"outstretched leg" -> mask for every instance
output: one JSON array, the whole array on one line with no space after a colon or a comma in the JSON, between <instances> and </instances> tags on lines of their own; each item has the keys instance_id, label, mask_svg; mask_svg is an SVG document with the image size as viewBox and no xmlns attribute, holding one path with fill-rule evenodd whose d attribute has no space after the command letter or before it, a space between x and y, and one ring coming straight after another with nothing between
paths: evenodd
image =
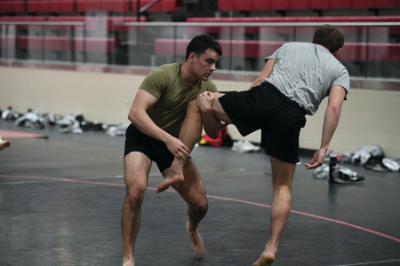
<instances>
[{"instance_id":1,"label":"outstretched leg","mask_svg":"<svg viewBox=\"0 0 400 266\"><path fill-rule=\"evenodd\" d=\"M196 101L191 101L188 106L186 115L182 127L180 131L179 139L192 151L195 143L198 142L201 136L203 123L199 108L198 107ZM182 160L175 158L171 166L167 170L163 172L164 178L157 189L157 193L164 191L171 185L177 183L184 181L183 167L185 160Z\"/></svg>"},{"instance_id":2,"label":"outstretched leg","mask_svg":"<svg viewBox=\"0 0 400 266\"><path fill-rule=\"evenodd\" d=\"M151 160L143 154L138 152L131 152L125 156L125 171L124 175L126 187L126 194L122 210L122 225L123 253L123 266L134 266L134 251L136 238L139 231L141 219L141 208L148 180L148 175L151 165Z\"/></svg>"},{"instance_id":3,"label":"outstretched leg","mask_svg":"<svg viewBox=\"0 0 400 266\"><path fill-rule=\"evenodd\" d=\"M268 266L272 264L275 258L281 236L286 224L290 213L291 205L291 189L292 179L295 169L296 164L287 163L271 157L273 192L273 197L271 211L271 219L270 238L267 243L263 252L253 266Z\"/></svg>"}]
</instances>

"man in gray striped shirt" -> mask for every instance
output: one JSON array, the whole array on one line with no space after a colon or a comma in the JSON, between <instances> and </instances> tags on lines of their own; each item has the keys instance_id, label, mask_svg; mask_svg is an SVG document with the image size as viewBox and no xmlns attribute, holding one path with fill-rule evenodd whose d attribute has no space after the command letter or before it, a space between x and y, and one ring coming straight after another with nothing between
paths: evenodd
<instances>
[{"instance_id":1,"label":"man in gray striped shirt","mask_svg":"<svg viewBox=\"0 0 400 266\"><path fill-rule=\"evenodd\" d=\"M280 238L288 219L291 207L291 188L292 180L298 160L299 135L306 122L305 116L314 114L325 97L329 98L325 114L320 148L316 151L313 158L304 166L308 169L316 168L322 164L327 153L329 145L340 118L343 102L349 90L349 75L347 69L335 58L335 54L344 45L344 38L341 32L328 24L317 29L313 38L313 43L288 43L279 48L275 53L267 57L267 61L261 73L248 91L232 92L224 94L220 93L206 92L199 95L197 99L197 104L189 104L186 121L181 130L180 139L187 147L191 146L198 137L193 134L190 129L195 127L191 121L201 121L198 117L202 118L206 132L210 136L216 136L221 127L233 123L243 136L261 128L266 140L264 144L266 153L270 155L272 172L273 197L271 211L271 221L270 238L267 242L264 250L253 266L264 266L271 265L275 259ZM171 185L182 176L182 167L184 160L175 159L170 169L175 170L175 177L169 180Z\"/></svg>"}]
</instances>

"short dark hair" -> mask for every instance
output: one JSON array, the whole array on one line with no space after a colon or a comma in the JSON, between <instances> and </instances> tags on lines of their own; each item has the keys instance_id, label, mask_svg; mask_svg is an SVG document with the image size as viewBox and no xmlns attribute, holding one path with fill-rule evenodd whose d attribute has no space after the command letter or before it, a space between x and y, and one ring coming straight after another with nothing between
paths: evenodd
<instances>
[{"instance_id":1,"label":"short dark hair","mask_svg":"<svg viewBox=\"0 0 400 266\"><path fill-rule=\"evenodd\" d=\"M186 49L186 55L185 60L187 60L189 56L190 53L192 52L199 56L204 53L207 49L211 49L218 53L219 56L222 56L222 50L220 45L213 37L208 35L202 34L203 35L198 35L193 38L189 43Z\"/></svg>"},{"instance_id":2,"label":"short dark hair","mask_svg":"<svg viewBox=\"0 0 400 266\"><path fill-rule=\"evenodd\" d=\"M318 44L319 44L325 47L332 53L334 53L343 47L344 41L344 37L342 33L334 27L330 25L325 25L318 27L314 34L313 39L313 43Z\"/></svg>"}]
</instances>

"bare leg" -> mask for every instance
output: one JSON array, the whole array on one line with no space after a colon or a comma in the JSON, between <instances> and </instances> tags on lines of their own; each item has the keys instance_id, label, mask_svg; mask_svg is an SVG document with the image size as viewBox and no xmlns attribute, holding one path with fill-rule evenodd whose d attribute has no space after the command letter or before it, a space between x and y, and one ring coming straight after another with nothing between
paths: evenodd
<instances>
[{"instance_id":1,"label":"bare leg","mask_svg":"<svg viewBox=\"0 0 400 266\"><path fill-rule=\"evenodd\" d=\"M185 178L183 182L174 185L174 187L182 197L186 201L188 205L188 220L186 224L186 230L189 236L191 241L191 245L194 252L197 256L201 256L205 253L205 249L204 244L199 232L198 228L199 222L203 219L207 212L208 206L203 183L196 167L192 160L187 160L184 165L183 169Z\"/></svg>"},{"instance_id":2,"label":"bare leg","mask_svg":"<svg viewBox=\"0 0 400 266\"><path fill-rule=\"evenodd\" d=\"M276 253L278 249L279 241L288 219L291 207L291 187L292 179L295 169L295 164L287 163L271 157L272 175L273 181L273 197L271 211L271 221L270 238L267 243L263 252L253 266L268 266L272 264L275 259Z\"/></svg>"},{"instance_id":3,"label":"bare leg","mask_svg":"<svg viewBox=\"0 0 400 266\"><path fill-rule=\"evenodd\" d=\"M122 227L123 249L123 266L134 266L134 254L135 242L140 228L141 218L141 207L148 181L148 175L151 165L151 160L143 154L138 152L132 152L125 156L125 171L126 195L122 210Z\"/></svg>"},{"instance_id":4,"label":"bare leg","mask_svg":"<svg viewBox=\"0 0 400 266\"><path fill-rule=\"evenodd\" d=\"M199 108L197 106L196 101L191 101L188 106L187 111L183 125L180 131L179 139L188 147L190 151L193 149L195 143L199 141L202 131L202 119ZM182 182L184 178L183 171L183 167L185 160L180 160L175 158L170 168L163 172L164 178L157 189L157 193L164 191L171 185L177 183Z\"/></svg>"},{"instance_id":5,"label":"bare leg","mask_svg":"<svg viewBox=\"0 0 400 266\"><path fill-rule=\"evenodd\" d=\"M227 124L232 123L224 111L218 100L224 94L218 93L211 93L207 92L203 96L209 95L206 97L198 97L197 100L190 102L184 122L180 132L179 138L191 151L195 143L200 139L202 131L203 123L204 122L207 134L211 136L216 135L221 128ZM157 190L158 193L166 190L170 185L184 181L182 172L184 161L175 158L170 168L165 173L165 179L160 184Z\"/></svg>"},{"instance_id":6,"label":"bare leg","mask_svg":"<svg viewBox=\"0 0 400 266\"><path fill-rule=\"evenodd\" d=\"M208 135L214 138L217 137L219 130L224 126L231 123L229 118L223 109L218 99L225 94L219 93L214 93L206 92L199 95L197 99L197 103L201 113L203 119L204 125L205 130Z\"/></svg>"}]
</instances>

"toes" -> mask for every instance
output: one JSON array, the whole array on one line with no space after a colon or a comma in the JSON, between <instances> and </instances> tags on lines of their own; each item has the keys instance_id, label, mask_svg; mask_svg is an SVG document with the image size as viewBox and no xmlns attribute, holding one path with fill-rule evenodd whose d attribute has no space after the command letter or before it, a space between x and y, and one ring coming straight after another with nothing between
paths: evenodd
<instances>
[{"instance_id":1,"label":"toes","mask_svg":"<svg viewBox=\"0 0 400 266\"><path fill-rule=\"evenodd\" d=\"M156 191L158 193L160 193L168 189L169 187L169 185L167 184L160 184Z\"/></svg>"},{"instance_id":2,"label":"toes","mask_svg":"<svg viewBox=\"0 0 400 266\"><path fill-rule=\"evenodd\" d=\"M175 177L177 178L170 178L172 179L167 178L162 181L157 189L157 193L163 192L164 191L168 189L171 185L181 182L183 182L183 179L181 178Z\"/></svg>"}]
</instances>

